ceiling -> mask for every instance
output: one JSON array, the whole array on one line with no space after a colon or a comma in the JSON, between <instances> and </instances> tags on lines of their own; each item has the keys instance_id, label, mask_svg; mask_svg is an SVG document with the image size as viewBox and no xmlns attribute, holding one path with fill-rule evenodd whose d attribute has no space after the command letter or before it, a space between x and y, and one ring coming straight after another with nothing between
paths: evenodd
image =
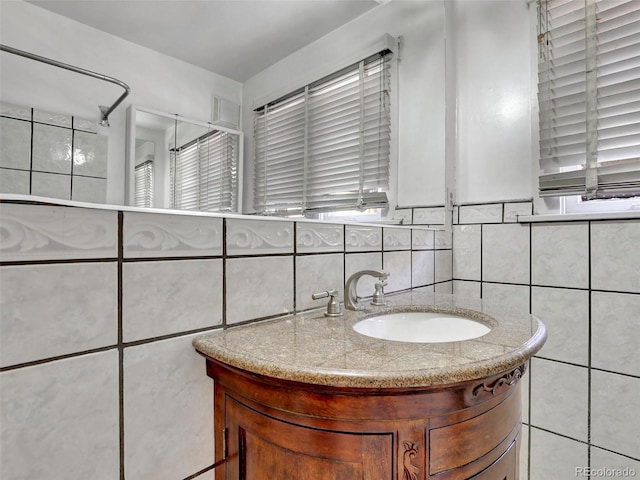
<instances>
[{"instance_id":1,"label":"ceiling","mask_svg":"<svg viewBox=\"0 0 640 480\"><path fill-rule=\"evenodd\" d=\"M243 82L283 58L388 0L28 0L30 3L124 39L238 81Z\"/></svg>"}]
</instances>

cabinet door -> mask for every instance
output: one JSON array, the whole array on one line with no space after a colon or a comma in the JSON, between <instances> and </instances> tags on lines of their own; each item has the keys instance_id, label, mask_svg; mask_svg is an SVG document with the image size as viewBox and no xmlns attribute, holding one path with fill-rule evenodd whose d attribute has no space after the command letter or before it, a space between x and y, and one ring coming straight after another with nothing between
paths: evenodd
<instances>
[{"instance_id":1,"label":"cabinet door","mask_svg":"<svg viewBox=\"0 0 640 480\"><path fill-rule=\"evenodd\" d=\"M500 458L486 469L470 478L469 480L518 480L519 476L518 464L517 461L519 444L515 440Z\"/></svg>"},{"instance_id":2,"label":"cabinet door","mask_svg":"<svg viewBox=\"0 0 640 480\"><path fill-rule=\"evenodd\" d=\"M309 480L392 480L392 434L366 434L338 432L309 428L283 422L255 411L242 404L231 397L226 397L226 418L228 459L225 466L225 480L288 480L298 478Z\"/></svg>"}]
</instances>

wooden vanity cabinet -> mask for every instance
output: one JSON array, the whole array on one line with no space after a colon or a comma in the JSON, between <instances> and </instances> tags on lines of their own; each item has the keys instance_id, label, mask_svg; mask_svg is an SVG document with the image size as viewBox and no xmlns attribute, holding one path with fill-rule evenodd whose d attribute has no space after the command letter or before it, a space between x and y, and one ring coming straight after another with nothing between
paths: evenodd
<instances>
[{"instance_id":1,"label":"wooden vanity cabinet","mask_svg":"<svg viewBox=\"0 0 640 480\"><path fill-rule=\"evenodd\" d=\"M308 480L466 480L518 480L518 459L521 425L520 377L525 372L523 367L484 379L444 386L388 389L372 388L340 388L279 380L247 372L207 358L207 372L214 380L214 421L216 480L286 480L298 478Z\"/></svg>"}]
</instances>

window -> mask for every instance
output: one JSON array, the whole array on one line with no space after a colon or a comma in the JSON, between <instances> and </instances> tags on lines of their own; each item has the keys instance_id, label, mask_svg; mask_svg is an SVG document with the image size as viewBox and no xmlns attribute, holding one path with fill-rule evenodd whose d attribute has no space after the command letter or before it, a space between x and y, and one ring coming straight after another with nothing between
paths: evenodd
<instances>
[{"instance_id":1,"label":"window","mask_svg":"<svg viewBox=\"0 0 640 480\"><path fill-rule=\"evenodd\" d=\"M582 195L583 200L632 197L640 195L640 3L636 0L538 0L539 36L540 172L539 184L541 196Z\"/></svg>"},{"instance_id":2,"label":"window","mask_svg":"<svg viewBox=\"0 0 640 480\"><path fill-rule=\"evenodd\" d=\"M238 135L223 131L213 130L182 146L171 150L171 208L194 210L230 212L236 211L237 196L238 140Z\"/></svg>"},{"instance_id":3,"label":"window","mask_svg":"<svg viewBox=\"0 0 640 480\"><path fill-rule=\"evenodd\" d=\"M135 206L140 207L153 207L153 160L148 160L135 167Z\"/></svg>"},{"instance_id":4,"label":"window","mask_svg":"<svg viewBox=\"0 0 640 480\"><path fill-rule=\"evenodd\" d=\"M386 206L389 177L390 139L390 52L377 54L257 110L254 121L255 170L254 175L254 208L259 213L285 215L312 215L320 212L344 210L362 210Z\"/></svg>"}]
</instances>

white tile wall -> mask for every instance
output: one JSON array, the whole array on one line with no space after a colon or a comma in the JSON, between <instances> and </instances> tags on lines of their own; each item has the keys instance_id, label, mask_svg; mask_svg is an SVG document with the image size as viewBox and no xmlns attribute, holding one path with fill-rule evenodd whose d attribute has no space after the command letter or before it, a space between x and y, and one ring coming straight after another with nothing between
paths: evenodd
<instances>
[{"instance_id":1,"label":"white tile wall","mask_svg":"<svg viewBox=\"0 0 640 480\"><path fill-rule=\"evenodd\" d=\"M521 285L501 284L482 282L482 298L492 302L512 307L522 312L529 312L529 286Z\"/></svg>"},{"instance_id":2,"label":"white tile wall","mask_svg":"<svg viewBox=\"0 0 640 480\"><path fill-rule=\"evenodd\" d=\"M446 281L450 281L452 278L453 267L452 266L452 250L435 250L435 283Z\"/></svg>"},{"instance_id":3,"label":"white tile wall","mask_svg":"<svg viewBox=\"0 0 640 480\"><path fill-rule=\"evenodd\" d=\"M324 307L329 299L313 300L311 296L315 293L334 289L338 291L338 298L343 301L344 273L344 254L335 254L300 256L296 258L296 310L302 310L317 307Z\"/></svg>"},{"instance_id":4,"label":"white tile wall","mask_svg":"<svg viewBox=\"0 0 640 480\"><path fill-rule=\"evenodd\" d=\"M587 366L589 362L589 291L539 287L532 287L532 313L542 320L547 328L548 338L543 348L537 355L547 358Z\"/></svg>"},{"instance_id":5,"label":"white tile wall","mask_svg":"<svg viewBox=\"0 0 640 480\"><path fill-rule=\"evenodd\" d=\"M486 223L483 227L482 252L482 269L483 281L529 284L530 268L529 258L530 254L530 229L529 225L513 224L500 224L492 225Z\"/></svg>"},{"instance_id":6,"label":"white tile wall","mask_svg":"<svg viewBox=\"0 0 640 480\"><path fill-rule=\"evenodd\" d=\"M521 203L504 203L504 210L503 214L505 223L510 223L517 222L519 216L533 215L533 202L523 202Z\"/></svg>"},{"instance_id":7,"label":"white tile wall","mask_svg":"<svg viewBox=\"0 0 640 480\"><path fill-rule=\"evenodd\" d=\"M481 280L481 225L459 225L453 227L453 277L457 279L476 280Z\"/></svg>"},{"instance_id":8,"label":"white tile wall","mask_svg":"<svg viewBox=\"0 0 640 480\"><path fill-rule=\"evenodd\" d=\"M531 425L546 429L572 438L583 442L587 442L588 398L588 369L580 367L533 357L531 364Z\"/></svg>"},{"instance_id":9,"label":"white tile wall","mask_svg":"<svg viewBox=\"0 0 640 480\"><path fill-rule=\"evenodd\" d=\"M385 252L383 257L384 271L388 273L387 286L384 287L384 291L388 293L412 288L411 287L412 266L411 264L412 256L410 251L399 251L397 252Z\"/></svg>"},{"instance_id":10,"label":"white tile wall","mask_svg":"<svg viewBox=\"0 0 640 480\"><path fill-rule=\"evenodd\" d=\"M413 212L413 223L417 225L421 224L424 225L443 225L445 222L445 207L429 207L427 208L415 208Z\"/></svg>"},{"instance_id":11,"label":"white tile wall","mask_svg":"<svg viewBox=\"0 0 640 480\"><path fill-rule=\"evenodd\" d=\"M593 222L591 229L591 242L592 254L591 258L592 278L592 289L609 290L625 292L640 293L640 236L640 219L621 222Z\"/></svg>"},{"instance_id":12,"label":"white tile wall","mask_svg":"<svg viewBox=\"0 0 640 480\"><path fill-rule=\"evenodd\" d=\"M460 224L483 223L502 223L503 209L502 204L489 204L485 205L475 205L459 206L459 217L458 221Z\"/></svg>"},{"instance_id":13,"label":"white tile wall","mask_svg":"<svg viewBox=\"0 0 640 480\"><path fill-rule=\"evenodd\" d=\"M588 468L588 445L547 432L532 427L531 432L530 458L530 480L567 480L580 477L576 475L576 468Z\"/></svg>"},{"instance_id":14,"label":"white tile wall","mask_svg":"<svg viewBox=\"0 0 640 480\"><path fill-rule=\"evenodd\" d=\"M48 197L69 200L71 199L71 176L69 175L36 172L34 171L31 175L31 193L37 196Z\"/></svg>"},{"instance_id":15,"label":"white tile wall","mask_svg":"<svg viewBox=\"0 0 640 480\"><path fill-rule=\"evenodd\" d=\"M72 178L71 199L75 201L94 203L106 203L107 183L107 178L95 178L73 175Z\"/></svg>"},{"instance_id":16,"label":"white tile wall","mask_svg":"<svg viewBox=\"0 0 640 480\"><path fill-rule=\"evenodd\" d=\"M592 292L592 367L634 375L640 378L640 350L637 339L640 338L640 295L623 294L603 292Z\"/></svg>"},{"instance_id":17,"label":"white tile wall","mask_svg":"<svg viewBox=\"0 0 640 480\"><path fill-rule=\"evenodd\" d=\"M611 373L594 370L591 377L592 411L592 443L597 446L626 455L638 458L640 450L640 418L637 413L640 409L640 379Z\"/></svg>"},{"instance_id":18,"label":"white tile wall","mask_svg":"<svg viewBox=\"0 0 640 480\"><path fill-rule=\"evenodd\" d=\"M412 287L418 287L435 283L435 262L434 251L416 251L412 252Z\"/></svg>"},{"instance_id":19,"label":"white tile wall","mask_svg":"<svg viewBox=\"0 0 640 480\"><path fill-rule=\"evenodd\" d=\"M429 230L414 229L412 232L412 245L413 249L433 249L435 246L435 238L433 230Z\"/></svg>"},{"instance_id":20,"label":"white tile wall","mask_svg":"<svg viewBox=\"0 0 640 480\"><path fill-rule=\"evenodd\" d=\"M468 281L458 280L453 280L453 294L458 295L463 297L476 298L481 298L481 283L479 282Z\"/></svg>"},{"instance_id":21,"label":"white tile wall","mask_svg":"<svg viewBox=\"0 0 640 480\"><path fill-rule=\"evenodd\" d=\"M123 268L122 295L123 338L127 342L205 328L221 324L222 320L222 259L209 259L207 260L184 260L124 263Z\"/></svg>"},{"instance_id":22,"label":"white tile wall","mask_svg":"<svg viewBox=\"0 0 640 480\"><path fill-rule=\"evenodd\" d=\"M32 167L35 171L64 174L71 175L71 167L72 130L68 128L62 128L55 126L39 124L33 124L32 155Z\"/></svg>"},{"instance_id":23,"label":"white tile wall","mask_svg":"<svg viewBox=\"0 0 640 480\"><path fill-rule=\"evenodd\" d=\"M532 257L532 283L538 285L583 288L589 288L589 227L587 223L579 222L578 223L560 224L556 223L532 225L531 253Z\"/></svg>"},{"instance_id":24,"label":"white tile wall","mask_svg":"<svg viewBox=\"0 0 640 480\"><path fill-rule=\"evenodd\" d=\"M112 480L119 477L118 355L115 349L109 351L56 361L41 365L7 371L0 373L0 414L2 450L2 461L0 465L0 476L3 480L26 479L83 480Z\"/></svg>"},{"instance_id":25,"label":"white tile wall","mask_svg":"<svg viewBox=\"0 0 640 480\"><path fill-rule=\"evenodd\" d=\"M591 468L596 470L617 469L626 470L627 478L632 478L631 469L635 472L635 478L640 474L640 461L629 458L612 452L606 451L596 447L591 448ZM605 475L599 475L606 478L606 472Z\"/></svg>"},{"instance_id":26,"label":"white tile wall","mask_svg":"<svg viewBox=\"0 0 640 480\"><path fill-rule=\"evenodd\" d=\"M0 118L0 167L26 170L30 170L30 152L31 124L25 121L6 118Z\"/></svg>"},{"instance_id":27,"label":"white tile wall","mask_svg":"<svg viewBox=\"0 0 640 480\"><path fill-rule=\"evenodd\" d=\"M6 266L0 269L0 318L1 324L0 347L0 366L4 367L117 344L117 324L114 320L117 316L117 266L115 262L102 263L86 263Z\"/></svg>"},{"instance_id":28,"label":"white tile wall","mask_svg":"<svg viewBox=\"0 0 640 480\"><path fill-rule=\"evenodd\" d=\"M291 256L275 257L235 258L226 260L226 293L227 325L262 317L288 313L293 311L293 260Z\"/></svg>"},{"instance_id":29,"label":"white tile wall","mask_svg":"<svg viewBox=\"0 0 640 480\"><path fill-rule=\"evenodd\" d=\"M23 194L30 194L30 172L23 170L13 170L4 168L0 168L0 192L6 193Z\"/></svg>"},{"instance_id":30,"label":"white tile wall","mask_svg":"<svg viewBox=\"0 0 640 480\"><path fill-rule=\"evenodd\" d=\"M193 350L191 343L197 335L189 335L131 347L124 349L124 414L125 472L127 480L145 480L150 479L167 480L182 479L210 465L213 461L213 381L205 375L202 357Z\"/></svg>"}]
</instances>

